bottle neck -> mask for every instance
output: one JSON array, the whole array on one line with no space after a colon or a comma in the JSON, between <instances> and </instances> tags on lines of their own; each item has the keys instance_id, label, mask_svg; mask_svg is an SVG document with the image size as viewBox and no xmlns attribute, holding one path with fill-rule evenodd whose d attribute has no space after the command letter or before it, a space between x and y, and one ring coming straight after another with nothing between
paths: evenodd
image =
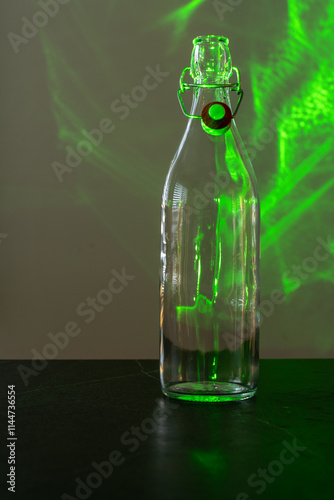
<instances>
[{"instance_id":1,"label":"bottle neck","mask_svg":"<svg viewBox=\"0 0 334 500\"><path fill-rule=\"evenodd\" d=\"M192 105L190 114L194 115L201 116L204 107L208 104L212 102L222 102L226 104L231 108L229 88L218 88L198 87L194 87L194 91Z\"/></svg>"}]
</instances>

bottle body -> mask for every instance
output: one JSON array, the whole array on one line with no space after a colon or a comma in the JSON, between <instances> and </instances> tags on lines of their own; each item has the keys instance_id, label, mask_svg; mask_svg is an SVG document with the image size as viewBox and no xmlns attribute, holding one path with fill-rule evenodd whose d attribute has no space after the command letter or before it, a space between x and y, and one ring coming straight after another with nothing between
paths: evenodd
<instances>
[{"instance_id":1,"label":"bottle body","mask_svg":"<svg viewBox=\"0 0 334 500\"><path fill-rule=\"evenodd\" d=\"M259 337L259 240L260 212L257 182L251 165L233 120L230 128L221 136L212 136L204 132L199 120L189 119L186 131L169 170L163 191L161 212L160 329L160 374L163 393L171 397L196 401L224 401L245 399L253 396L257 388ZM194 98L192 112L202 108L208 102L215 100L229 102L226 92L208 89L203 92L197 92Z\"/></svg>"}]
</instances>

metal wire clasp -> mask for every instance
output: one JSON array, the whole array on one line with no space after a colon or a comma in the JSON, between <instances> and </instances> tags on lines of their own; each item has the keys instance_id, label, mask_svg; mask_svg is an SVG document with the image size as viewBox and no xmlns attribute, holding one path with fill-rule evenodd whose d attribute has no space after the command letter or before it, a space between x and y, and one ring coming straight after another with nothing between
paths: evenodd
<instances>
[{"instance_id":1,"label":"metal wire clasp","mask_svg":"<svg viewBox=\"0 0 334 500\"><path fill-rule=\"evenodd\" d=\"M243 91L240 86L240 76L238 68L234 67L231 69L236 72L237 78L237 83L219 84L201 84L187 83L183 81L184 76L186 72L191 70L191 67L186 67L182 72L180 78L180 87L178 90L178 97L181 108L184 114L189 118L201 119L201 115L193 115L189 114L186 110L182 98L182 94L186 91L184 90L189 90L193 87L208 88L229 88L233 91L236 91L239 96L238 102L232 115L232 120L236 115L242 100L243 96Z\"/></svg>"}]
</instances>

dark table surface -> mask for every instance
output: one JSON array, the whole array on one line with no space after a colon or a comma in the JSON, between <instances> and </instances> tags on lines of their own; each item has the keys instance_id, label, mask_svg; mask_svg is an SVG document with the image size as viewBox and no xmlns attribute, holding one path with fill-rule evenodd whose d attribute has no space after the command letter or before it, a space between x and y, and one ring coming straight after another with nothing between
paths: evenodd
<instances>
[{"instance_id":1,"label":"dark table surface","mask_svg":"<svg viewBox=\"0 0 334 500\"><path fill-rule=\"evenodd\" d=\"M334 360L261 360L259 388L256 397L246 401L218 404L182 402L168 399L160 393L158 360L96 361L53 361L33 371L31 361L1 361L1 499L12 498L28 500L79 499L204 499L208 498L240 500L259 499L325 499L334 497L331 476L333 472L333 385ZM8 474L7 387L14 383L16 394L15 452L16 494L8 492L6 483Z\"/></svg>"}]
</instances>

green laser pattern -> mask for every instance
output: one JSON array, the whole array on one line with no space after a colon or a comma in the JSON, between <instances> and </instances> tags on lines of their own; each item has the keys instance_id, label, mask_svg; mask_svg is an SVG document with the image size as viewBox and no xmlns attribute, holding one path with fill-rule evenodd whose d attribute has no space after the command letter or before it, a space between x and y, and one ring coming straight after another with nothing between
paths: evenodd
<instances>
[{"instance_id":1,"label":"green laser pattern","mask_svg":"<svg viewBox=\"0 0 334 500\"><path fill-rule=\"evenodd\" d=\"M334 22L334 5L331 1L319 2L312 0L288 0L288 16L285 33L265 61L258 61L255 54L251 70L255 112L256 118L251 136L257 139L259 146L255 166L261 163L261 155L265 155L266 143L271 134L278 145L277 162L259 174L262 199L261 212L262 236L261 240L262 260L261 266L262 282L262 296L270 293L275 287L284 290L287 298L298 289L283 274L294 264L301 264L305 258L313 255L317 236L324 237L330 234L328 209L333 199L333 145L334 103L332 56L334 48L334 37L332 29ZM334 262L332 256L325 263L321 263L300 286L305 286L318 280L333 282ZM275 128L269 127L275 115Z\"/></svg>"}]
</instances>

